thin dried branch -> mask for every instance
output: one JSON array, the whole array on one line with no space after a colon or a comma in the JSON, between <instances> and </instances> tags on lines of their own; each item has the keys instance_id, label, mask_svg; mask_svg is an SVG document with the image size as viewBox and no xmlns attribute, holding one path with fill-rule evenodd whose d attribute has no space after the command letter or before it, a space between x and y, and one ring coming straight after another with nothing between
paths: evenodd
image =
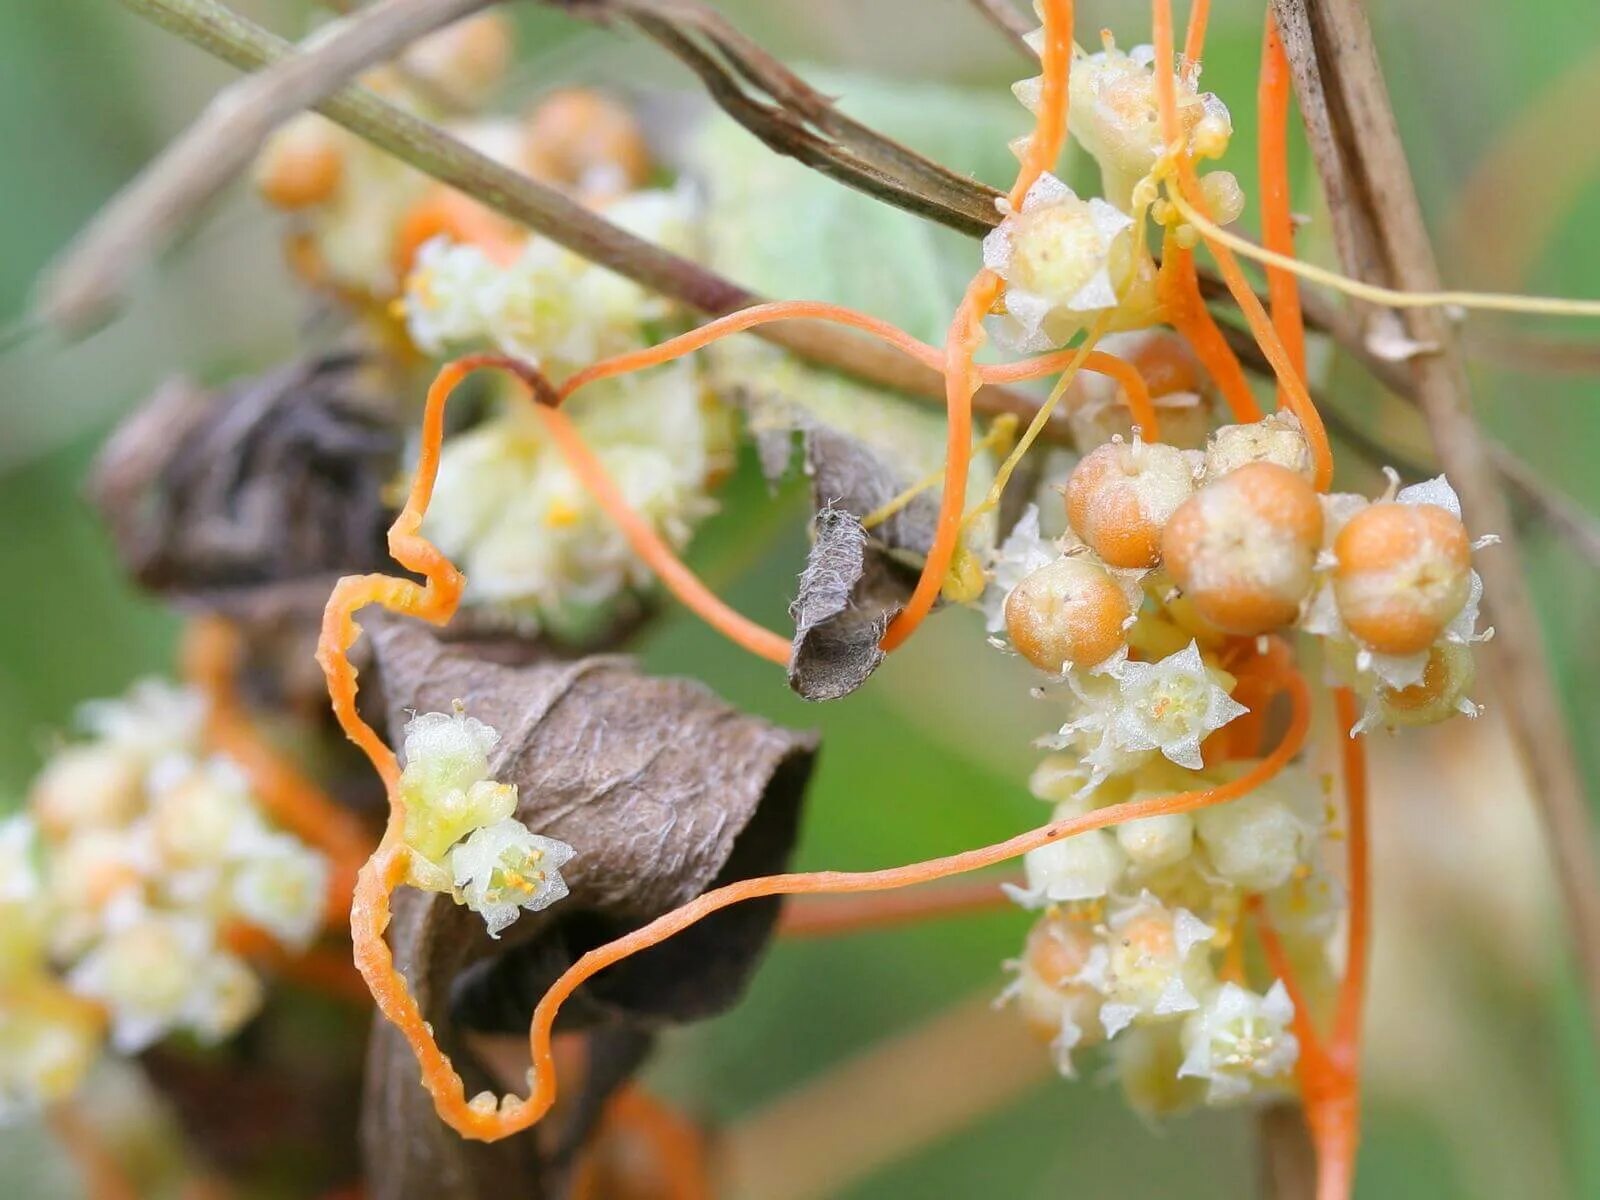
<instances>
[{"instance_id":1,"label":"thin dried branch","mask_svg":"<svg viewBox=\"0 0 1600 1200\"><path fill-rule=\"evenodd\" d=\"M349 84L314 106L318 112L408 164L582 256L703 313L715 316L762 302L763 297L692 262L633 235L564 195L484 156L433 125L386 102L368 89ZM761 327L756 334L809 360L878 386L920 397L944 399L942 376L882 344L823 323L798 321ZM257 70L289 55L291 45L212 0L121 0L126 7L219 58L245 70ZM975 395L975 408L990 415L1009 413L1028 419L1037 410L1036 400L1011 390L987 385ZM1062 422L1050 432L1061 441L1068 437ZM81 268L92 275L94 263Z\"/></svg>"},{"instance_id":2,"label":"thin dried branch","mask_svg":"<svg viewBox=\"0 0 1600 1200\"><path fill-rule=\"evenodd\" d=\"M1022 54L1034 56L1034 52L1025 37L1037 27L1019 12L1009 0L970 0L974 8L1001 31Z\"/></svg>"},{"instance_id":3,"label":"thin dried branch","mask_svg":"<svg viewBox=\"0 0 1600 1200\"><path fill-rule=\"evenodd\" d=\"M576 15L609 24L623 19L650 37L694 72L717 105L772 149L878 199L973 236L981 236L997 222L997 191L943 166L841 113L826 95L822 95L725 20L716 10L696 0L551 0Z\"/></svg>"},{"instance_id":4,"label":"thin dried branch","mask_svg":"<svg viewBox=\"0 0 1600 1200\"><path fill-rule=\"evenodd\" d=\"M172 239L192 215L246 168L271 132L295 114L326 99L359 73L388 58L422 36L492 4L495 0L376 0L372 4L322 27L281 60L219 92L189 129L173 142L106 206L46 274L39 301L40 311L52 324L71 329L86 328L105 316L133 272Z\"/></svg>"},{"instance_id":5,"label":"thin dried branch","mask_svg":"<svg viewBox=\"0 0 1600 1200\"><path fill-rule=\"evenodd\" d=\"M425 172L586 257L703 312L718 314L759 302L762 298L727 279L630 235L562 195L482 156L442 131L358 87L346 87L315 107L338 123ZM732 67L782 106L794 106L800 116L834 140L815 139L818 154L839 154L839 142L848 142L858 160L875 163L879 179L892 168L919 179L947 178L951 173L842 115L828 101L703 7L672 0L574 0L575 11L595 18L603 8L671 13L681 28L705 34ZM876 343L818 323L787 323L758 330L759 335L808 359L878 385L928 399L943 399L943 385L937 374ZM288 54L289 45L211 0L121 0L125 5L231 64L252 71ZM1390 391L1414 402L1415 390L1405 365L1378 357L1368 347L1357 316L1319 294L1307 290L1301 299L1309 326L1327 334ZM1588 558L1600 565L1600 530L1575 504L1553 491L1500 446L1490 448L1515 490ZM974 403L979 412L1032 417L1037 402L1025 394L989 385L978 392ZM973 198L965 210L992 224L999 220L989 188L963 179ZM1202 289L1217 303L1232 303L1224 284L1202 272ZM1052 440L1071 441L1064 422L1056 421L1045 432ZM937 219L942 205L926 196L921 210ZM1248 365L1265 370L1257 353ZM831 177L850 183L842 169Z\"/></svg>"},{"instance_id":6,"label":"thin dried branch","mask_svg":"<svg viewBox=\"0 0 1600 1200\"><path fill-rule=\"evenodd\" d=\"M1507 719L1534 786L1589 999L1594 1030L1600 1036L1600 874L1584 782L1576 763L1507 504L1489 447L1474 418L1463 357L1447 315L1435 309L1413 309L1399 316L1411 340L1437 349L1412 357L1406 365L1438 454L1476 528L1501 532L1503 544L1484 556L1482 574L1499 637L1491 644ZM1345 270L1358 277L1409 290L1436 291L1441 281L1365 12L1356 0L1272 0L1325 189L1349 206L1340 251Z\"/></svg>"}]
</instances>

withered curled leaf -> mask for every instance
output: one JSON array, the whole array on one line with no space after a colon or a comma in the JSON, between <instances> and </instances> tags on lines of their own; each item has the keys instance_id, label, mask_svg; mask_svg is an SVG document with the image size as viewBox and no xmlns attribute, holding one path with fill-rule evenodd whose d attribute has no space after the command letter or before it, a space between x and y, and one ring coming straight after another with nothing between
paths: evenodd
<instances>
[{"instance_id":1,"label":"withered curled leaf","mask_svg":"<svg viewBox=\"0 0 1600 1200\"><path fill-rule=\"evenodd\" d=\"M789 668L789 685L805 699L819 701L841 698L860 687L885 657L879 645L885 629L909 596L915 581L915 561L928 552L938 505L923 493L868 532L861 521L900 493L905 487L889 464L869 445L831 429L816 426L805 433L806 468L811 477L815 511L814 539L791 611L796 626Z\"/></svg>"},{"instance_id":2,"label":"withered curled leaf","mask_svg":"<svg viewBox=\"0 0 1600 1200\"><path fill-rule=\"evenodd\" d=\"M109 527L124 566L139 584L187 604L255 623L319 612L333 580L342 574L380 568L386 561L384 532L393 514L382 494L398 467L402 439L393 400L363 354L345 351L299 360L212 392L183 379L169 381L117 429L101 453L91 475L89 494Z\"/></svg>"},{"instance_id":3,"label":"withered curled leaf","mask_svg":"<svg viewBox=\"0 0 1600 1200\"><path fill-rule=\"evenodd\" d=\"M496 942L489 939L480 918L448 897L401 891L389 940L426 1016L472 1088L493 1086L468 1045L469 1032L525 1031L533 1006L558 974L582 954L722 883L783 869L792 846L815 740L733 711L697 682L643 677L624 658L605 656L511 667L485 660L413 623L365 617L393 728L399 730L412 711L448 711L455 700L502 735L489 763L495 779L519 786L518 817L535 832L571 843L577 856L562 869L571 895L550 909L523 916ZM370 1188L379 1200L444 1195L476 1196L478 1180L541 1179L554 1188L608 1088L625 1078L653 1028L717 1013L737 999L771 933L779 905L761 900L727 910L596 977L564 1008L557 1032L587 1031L592 1089L566 1082L571 1104L549 1130L485 1147L458 1140L435 1116L410 1051L386 1025L373 1035L364 1121ZM518 1175L504 1175L507 1154L519 1155Z\"/></svg>"}]
</instances>

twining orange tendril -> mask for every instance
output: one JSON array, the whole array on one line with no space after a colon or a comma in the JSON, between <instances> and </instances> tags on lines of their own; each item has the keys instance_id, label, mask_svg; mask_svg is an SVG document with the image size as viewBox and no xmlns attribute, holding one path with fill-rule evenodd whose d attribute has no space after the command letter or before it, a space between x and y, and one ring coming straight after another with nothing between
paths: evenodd
<instances>
[{"instance_id":1,"label":"twining orange tendril","mask_svg":"<svg viewBox=\"0 0 1600 1200\"><path fill-rule=\"evenodd\" d=\"M1190 10L1184 46L1184 59L1190 64L1198 64L1202 58L1210 11L1210 0L1194 0Z\"/></svg>"},{"instance_id":2,"label":"twining orange tendril","mask_svg":"<svg viewBox=\"0 0 1600 1200\"><path fill-rule=\"evenodd\" d=\"M786 905L776 931L783 938L826 937L887 929L945 917L976 914L1010 907L1012 902L1000 888L998 879L974 877L914 890L877 893L834 899L798 899Z\"/></svg>"},{"instance_id":3,"label":"twining orange tendril","mask_svg":"<svg viewBox=\"0 0 1600 1200\"><path fill-rule=\"evenodd\" d=\"M986 267L973 277L947 330L944 365L947 415L947 438L945 478L938 518L930 549L915 587L904 608L891 622L880 643L887 652L899 646L918 628L938 599L960 538L971 449L971 401L979 380L972 360L983 339L982 321L1002 293L1002 279ZM1069 73L1072 54L1073 0L1047 0L1042 6L1044 25L1041 55L1043 80L1035 125L1008 200L1011 208L1019 211L1029 190L1042 174L1053 168L1065 141Z\"/></svg>"},{"instance_id":4,"label":"twining orange tendril","mask_svg":"<svg viewBox=\"0 0 1600 1200\"><path fill-rule=\"evenodd\" d=\"M47 1125L76 1167L89 1200L138 1200L138 1190L81 1110L69 1102L52 1106L47 1113Z\"/></svg>"},{"instance_id":5,"label":"twining orange tendril","mask_svg":"<svg viewBox=\"0 0 1600 1200\"><path fill-rule=\"evenodd\" d=\"M1235 300L1282 387L1289 407L1301 422L1311 450L1318 490L1326 491L1331 482L1333 467L1332 453L1325 428L1300 376L1296 371L1281 340L1230 249L1210 237L1206 242ZM1164 138L1168 146L1178 189L1192 207L1209 218L1195 170L1187 152L1177 106L1175 80L1173 74L1173 36L1170 0L1152 0L1156 90Z\"/></svg>"},{"instance_id":6,"label":"twining orange tendril","mask_svg":"<svg viewBox=\"0 0 1600 1200\"><path fill-rule=\"evenodd\" d=\"M244 772L260 805L275 822L328 856L331 866L326 909L330 919L343 920L347 914L357 872L372 849L372 838L353 814L333 801L315 782L294 767L258 733L238 695L237 678L243 643L234 627L221 618L205 617L192 620L185 630L182 654L184 675L208 699L204 738L213 749L228 757Z\"/></svg>"},{"instance_id":7,"label":"twining orange tendril","mask_svg":"<svg viewBox=\"0 0 1600 1200\"><path fill-rule=\"evenodd\" d=\"M714 913L742 901L774 895L847 894L892 890L954 877L1015 859L1038 847L1092 830L1153 816L1192 811L1236 799L1273 779L1303 746L1310 724L1310 699L1308 685L1296 674L1285 681L1291 702L1291 718L1282 742L1267 756L1233 781L1205 789L1117 804L1020 834L1000 843L906 866L866 872L821 871L742 880L713 890L621 938L587 953L554 983L535 1010L530 1036L534 1065L534 1091L526 1100L505 1102L499 1113L477 1113L460 1105L460 1081L455 1082L453 1096L433 1092L436 1099L449 1102L439 1110L446 1121L469 1136L501 1137L530 1125L552 1106L557 1092L550 1033L561 1005L577 988L605 968L657 944ZM457 1123L461 1116L469 1118L470 1128Z\"/></svg>"},{"instance_id":8,"label":"twining orange tendril","mask_svg":"<svg viewBox=\"0 0 1600 1200\"><path fill-rule=\"evenodd\" d=\"M536 1084L528 1098L484 1096L468 1102L464 1087L399 973L383 935L390 918L389 897L406 875L406 854L400 835L405 810L397 795L398 765L394 753L356 711L357 674L346 653L359 633L353 613L369 602L435 622L445 622L459 602L462 580L454 566L417 531L434 485L446 398L467 373L491 360L478 359L447 365L430 389L423 419L423 438L411 494L389 533L389 550L401 565L424 576L425 584L379 575L347 577L333 591L324 618L318 652L337 717L348 736L366 751L389 791L391 812L381 845L360 873L350 919L355 960L380 1009L411 1046L440 1117L465 1137L493 1141L532 1126L550 1110L557 1092L551 1033L556 1014L565 999L595 973L671 936L715 912L744 900L773 895L874 892L949 878L1016 858L1039 846L1092 829L1149 816L1188 811L1238 798L1275 776L1303 745L1309 723L1309 692L1298 675L1286 680L1294 710L1285 739L1268 757L1231 782L1207 789L1116 805L1013 837L1005 842L922 863L872 872L817 872L745 880L716 889L620 939L588 953L558 979L537 1007L529 1034ZM531 370L525 381L537 396L546 384Z\"/></svg>"},{"instance_id":9,"label":"twining orange tendril","mask_svg":"<svg viewBox=\"0 0 1600 1200\"><path fill-rule=\"evenodd\" d=\"M1364 740L1351 735L1359 716L1358 702L1349 688L1334 689L1336 716L1343 739L1341 758L1346 803L1347 885L1350 892L1346 968L1340 983L1332 1032L1325 1043L1313 1024L1309 1004L1286 951L1259 897L1251 897L1249 902L1270 967L1284 983L1295 1009L1294 1030L1302 1048L1296 1069L1318 1163L1317 1200L1346 1200L1351 1195L1359 1136L1359 1061L1370 925L1370 878L1368 860L1367 776Z\"/></svg>"},{"instance_id":10,"label":"twining orange tendril","mask_svg":"<svg viewBox=\"0 0 1600 1200\"><path fill-rule=\"evenodd\" d=\"M1192 252L1182 247L1170 235L1165 239L1159 283L1165 318L1190 345L1206 371L1218 386L1236 422L1258 421L1263 415L1244 370L1201 296Z\"/></svg>"},{"instance_id":11,"label":"twining orange tendril","mask_svg":"<svg viewBox=\"0 0 1600 1200\"><path fill-rule=\"evenodd\" d=\"M979 378L985 383L1006 383L1024 381L1067 369L1079 355L1083 355L1078 369L1108 376L1118 383L1125 396L1133 423L1146 441L1160 441L1160 423L1156 407L1143 375L1132 363L1107 352L1091 350L1084 355L1081 348L1061 350L1016 363L977 367Z\"/></svg>"},{"instance_id":12,"label":"twining orange tendril","mask_svg":"<svg viewBox=\"0 0 1600 1200\"><path fill-rule=\"evenodd\" d=\"M902 351L915 361L934 370L943 368L945 351L911 336L885 320L828 302L793 300L769 302L744 308L652 346L603 359L569 376L557 389L557 398L563 402L588 384L674 361L732 334L783 320L816 319L859 329ZM1155 428L1157 416L1144 378L1133 364L1108 352L1092 351L1084 358L1082 369L1114 378L1124 388L1135 422ZM986 384L1004 384L1030 380L1062 370L1077 351L1063 350L1008 364L976 366L978 380Z\"/></svg>"},{"instance_id":13,"label":"twining orange tendril","mask_svg":"<svg viewBox=\"0 0 1600 1200\"><path fill-rule=\"evenodd\" d=\"M1294 237L1288 166L1288 127L1290 92L1290 75L1288 59L1277 29L1275 17L1269 6L1265 20L1258 92L1258 152L1262 213L1262 239L1267 249L1293 257ZM1268 264L1266 271L1272 319L1295 375L1305 379L1305 337L1297 278L1289 272ZM1286 390L1280 385L1277 392L1280 407L1289 402Z\"/></svg>"}]
</instances>

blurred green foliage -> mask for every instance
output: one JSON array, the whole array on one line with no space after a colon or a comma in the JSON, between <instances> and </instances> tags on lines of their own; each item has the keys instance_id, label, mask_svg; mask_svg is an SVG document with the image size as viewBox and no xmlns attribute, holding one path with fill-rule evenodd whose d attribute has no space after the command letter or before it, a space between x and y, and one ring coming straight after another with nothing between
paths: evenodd
<instances>
[{"instance_id":1,"label":"blurred green foliage","mask_svg":"<svg viewBox=\"0 0 1600 1200\"><path fill-rule=\"evenodd\" d=\"M168 670L176 619L122 582L79 493L86 466L109 424L170 370L211 379L264 364L293 344L295 308L272 253L270 221L236 195L140 286L129 315L79 346L28 336L0 350L0 578L5 580L0 646L0 792L16 797L78 700L119 691L136 674ZM672 612L638 646L649 669L696 674L730 700L785 723L821 729L824 748L798 859L807 866L873 867L1001 838L1039 817L1022 783L1043 718L1028 709L1020 676L984 650L977 628L962 615L946 616L856 697L819 709L790 698L771 666L740 655L707 630ZM176 131L229 73L98 0L0 5L0 141L7 167L0 202L0 325L22 319L33 276L108 195ZM854 1050L1001 980L998 961L1015 951L1027 920L1005 912L890 934L780 946L737 1012L673 1039L657 1069L661 1083L697 1112L728 1119ZM1206 1114L1152 1135L1110 1093L1088 1081L1047 1087L931 1151L860 1184L851 1197L1235 1197L1251 1188L1250 1117ZM1591 5L1531 0L1512 19L1497 5L1391 0L1373 6L1398 111L1436 232L1446 232L1456 191L1506 122L1559 72L1593 57L1599 35ZM740 25L786 56L856 70L876 65L919 85L953 80L987 89L985 111L1004 111L1006 82L1019 74L1007 48L958 0L790 3L726 3ZM1533 1049L1510 1060L1524 1065L1560 1146L1562 1190L1524 1195L1600 1196L1600 1088L1575 986L1565 978L1552 988L1511 988L1520 1010L1474 1028L1473 1037L1499 1040L1532 1028ZM1489 427L1591 510L1600 508L1600 420L1590 380L1481 368L1478 397ZM694 550L739 609L779 627L805 543L794 489L773 500L746 469ZM1374 1096L1358 1192L1365 1197L1478 1196L1458 1126L1439 1111ZM1587 765L1600 769L1596 714L1593 579L1560 544L1533 530L1536 581ZM526 90L568 77L681 87L650 47L619 45L534 6L523 6ZM1259 4L1218 3L1204 81L1231 103L1237 134L1229 166L1253 192L1253 99ZM1600 267L1595 171L1540 256L1517 277L1467 281L1486 286L1594 295ZM880 84L875 115L911 142L947 159L965 153L934 109L895 89ZM67 1193L21 1166L38 1158L14 1137L0 1156L0 1193L27 1198ZM973 268L977 248L890 219L892 236L928 239L924 250L953 278ZM1127 42L1141 40L1140 6L1083 4L1081 41L1105 21ZM257 0L239 7L283 32L303 27L305 5ZM934 288L897 298L895 278L872 274L857 283L892 307L926 305ZM1372 396L1372 422L1396 437L1415 436L1411 418ZM1477 1092L1462 1101L1494 1116L1496 1080L1473 1075ZM1004 177L1003 139L965 166ZM1339 366L1331 378L1352 395L1367 388L1357 373ZM1579 327L1519 326L1524 331L1594 337ZM932 337L926 314L908 313L914 332ZM1440 244L1447 276L1461 248ZM1298 147L1303 204L1314 205Z\"/></svg>"}]
</instances>

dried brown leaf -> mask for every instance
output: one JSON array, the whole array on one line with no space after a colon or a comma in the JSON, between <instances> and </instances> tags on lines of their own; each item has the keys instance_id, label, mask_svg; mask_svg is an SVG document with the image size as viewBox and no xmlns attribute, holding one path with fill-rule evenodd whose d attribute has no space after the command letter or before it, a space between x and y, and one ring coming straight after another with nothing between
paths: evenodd
<instances>
[{"instance_id":1,"label":"dried brown leaf","mask_svg":"<svg viewBox=\"0 0 1600 1200\"><path fill-rule=\"evenodd\" d=\"M318 613L335 578L344 573L379 568L387 561L383 533L392 515L381 493L398 465L401 437L388 403L361 357L350 352L297 361L213 393L180 379L166 384L116 431L98 458L90 480L90 495L108 525L125 568L141 585L189 604L255 622Z\"/></svg>"},{"instance_id":2,"label":"dried brown leaf","mask_svg":"<svg viewBox=\"0 0 1600 1200\"><path fill-rule=\"evenodd\" d=\"M617 656L507 667L445 642L413 622L366 618L394 730L414 711L447 711L456 699L502 734L490 763L495 777L520 787L518 817L536 832L571 843L578 854L563 871L571 895L549 910L523 916L498 943L489 939L479 917L444 897L401 891L388 937L436 1036L474 1088L493 1086L466 1044L466 1032L525 1029L534 1004L558 974L585 952L726 881L781 869L790 854L815 740L733 711L697 682L643 677ZM560 1031L590 1030L591 1088L579 1089L553 1139L512 1138L492 1151L458 1140L436 1119L409 1050L387 1026L375 1032L369 1069L365 1134L373 1195L384 1198L483 1194L490 1181L529 1180L530 1196L561 1178L564 1152L582 1139L608 1089L627 1077L657 1026L721 1012L738 997L771 933L778 902L760 901L721 912L661 946L619 964L579 990L562 1014Z\"/></svg>"},{"instance_id":3,"label":"dried brown leaf","mask_svg":"<svg viewBox=\"0 0 1600 1200\"><path fill-rule=\"evenodd\" d=\"M796 627L789 669L789 685L805 699L819 701L841 698L860 687L885 657L878 645L888 624L903 607L915 583L914 563L928 552L937 518L938 502L925 492L868 532L861 521L901 493L905 485L897 471L864 442L820 425L806 431L806 468L811 477L816 512L813 544L790 611Z\"/></svg>"}]
</instances>

